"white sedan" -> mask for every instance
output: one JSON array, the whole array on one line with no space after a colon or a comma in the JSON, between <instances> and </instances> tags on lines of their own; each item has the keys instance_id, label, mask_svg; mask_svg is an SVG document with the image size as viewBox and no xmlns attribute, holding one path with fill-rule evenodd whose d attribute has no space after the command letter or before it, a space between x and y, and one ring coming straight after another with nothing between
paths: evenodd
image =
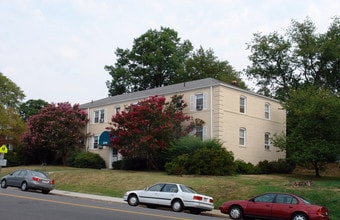
<instances>
[{"instance_id":1,"label":"white sedan","mask_svg":"<svg viewBox=\"0 0 340 220\"><path fill-rule=\"evenodd\" d=\"M194 214L199 214L203 211L210 211L214 208L213 199L212 197L204 195L198 193L192 189L184 185L175 183L158 183L151 186L147 187L143 190L135 190L126 192L123 198L131 206L136 206L140 204L144 204L149 207L162 206L171 207L173 211L177 212L181 212L185 209L189 211Z\"/></svg>"}]
</instances>

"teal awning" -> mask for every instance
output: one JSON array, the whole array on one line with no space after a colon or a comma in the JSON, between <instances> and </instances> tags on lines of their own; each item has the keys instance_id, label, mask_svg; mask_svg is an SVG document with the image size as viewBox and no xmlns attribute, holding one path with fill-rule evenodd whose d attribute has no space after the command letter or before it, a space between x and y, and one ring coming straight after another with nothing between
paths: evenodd
<instances>
[{"instance_id":1,"label":"teal awning","mask_svg":"<svg viewBox=\"0 0 340 220\"><path fill-rule=\"evenodd\" d=\"M104 133L103 131L99 137L99 145L101 146L105 146L110 144L110 132L108 131L104 131Z\"/></svg>"}]
</instances>

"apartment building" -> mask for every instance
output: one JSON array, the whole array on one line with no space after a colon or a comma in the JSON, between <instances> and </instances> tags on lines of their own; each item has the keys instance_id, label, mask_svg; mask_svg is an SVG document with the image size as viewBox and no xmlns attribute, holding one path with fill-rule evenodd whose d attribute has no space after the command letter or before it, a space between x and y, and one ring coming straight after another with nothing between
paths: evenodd
<instances>
[{"instance_id":1,"label":"apartment building","mask_svg":"<svg viewBox=\"0 0 340 220\"><path fill-rule=\"evenodd\" d=\"M125 107L151 96L163 96L167 99L176 94L182 94L188 106L184 111L185 114L201 119L205 122L202 126L195 128L192 134L202 138L204 140L215 138L220 140L226 149L233 152L235 159L239 159L251 163L256 164L260 161L266 160L271 161L285 158L285 152L279 152L277 148L272 145L271 138L275 134L285 133L286 127L286 113L278 101L240 88L236 85L228 84L218 80L210 78L200 80L192 81L126 94L109 97L83 104L79 107L87 111L89 119L86 129L86 133L90 134L86 141L86 147L88 151L98 153L106 162L107 168L111 168L114 161L121 159L121 156L110 146L109 133L106 129L113 115L120 111L124 111Z\"/></svg>"}]
</instances>

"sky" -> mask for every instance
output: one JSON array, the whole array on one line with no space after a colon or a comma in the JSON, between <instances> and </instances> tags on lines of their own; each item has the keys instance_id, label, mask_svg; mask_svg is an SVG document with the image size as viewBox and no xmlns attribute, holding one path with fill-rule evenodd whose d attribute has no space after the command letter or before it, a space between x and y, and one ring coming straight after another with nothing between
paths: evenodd
<instances>
[{"instance_id":1,"label":"sky","mask_svg":"<svg viewBox=\"0 0 340 220\"><path fill-rule=\"evenodd\" d=\"M82 104L107 97L109 93L105 82L112 79L108 72L104 70L104 65L114 65L116 61L115 52L117 48L132 49L133 40L150 30L158 30L162 27L167 27L176 31L182 42L187 39L193 44L195 52L201 45L205 50L212 49L218 60L226 61L238 71L245 69L250 63L248 58L250 52L245 45L251 42L255 33L269 34L276 31L283 34L290 25L292 20L303 22L308 17L316 25L318 33L325 33L330 25L333 17L340 16L340 0L334 0L0 0L0 71L7 77L20 87L26 96L25 101L32 99L41 99L51 103L69 102L73 104Z\"/></svg>"}]
</instances>

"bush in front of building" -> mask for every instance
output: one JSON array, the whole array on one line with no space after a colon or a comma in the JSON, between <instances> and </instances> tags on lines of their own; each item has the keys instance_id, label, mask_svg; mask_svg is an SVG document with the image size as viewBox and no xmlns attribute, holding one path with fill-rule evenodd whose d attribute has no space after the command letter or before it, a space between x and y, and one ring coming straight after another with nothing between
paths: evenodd
<instances>
[{"instance_id":1,"label":"bush in front of building","mask_svg":"<svg viewBox=\"0 0 340 220\"><path fill-rule=\"evenodd\" d=\"M74 166L78 168L88 168L97 169L106 168L105 162L102 157L98 154L93 153L89 152L78 152L74 159Z\"/></svg>"},{"instance_id":2,"label":"bush in front of building","mask_svg":"<svg viewBox=\"0 0 340 220\"><path fill-rule=\"evenodd\" d=\"M183 146L184 150L179 148L181 146L173 146L179 149L180 152L186 152L176 157L170 161L165 164L165 170L168 174L181 175L231 175L235 172L234 162L233 164L234 158L232 152L227 151L218 140L200 141L199 147L193 144L198 140L192 138L193 142L187 142L188 145Z\"/></svg>"},{"instance_id":3,"label":"bush in front of building","mask_svg":"<svg viewBox=\"0 0 340 220\"><path fill-rule=\"evenodd\" d=\"M258 167L249 162L247 164L245 161L241 160L236 160L234 161L235 167L235 173L240 174L255 174L259 173L259 171Z\"/></svg>"},{"instance_id":4,"label":"bush in front of building","mask_svg":"<svg viewBox=\"0 0 340 220\"><path fill-rule=\"evenodd\" d=\"M137 157L133 157L135 158L124 158L123 160L115 161L112 164L112 169L119 170L139 170L139 171L143 170L147 170L147 160L143 158Z\"/></svg>"},{"instance_id":5,"label":"bush in front of building","mask_svg":"<svg viewBox=\"0 0 340 220\"><path fill-rule=\"evenodd\" d=\"M268 160L260 161L257 165L258 173L263 174L287 174L292 173L295 168L295 164L284 159L280 159L277 161L266 161Z\"/></svg>"}]
</instances>

